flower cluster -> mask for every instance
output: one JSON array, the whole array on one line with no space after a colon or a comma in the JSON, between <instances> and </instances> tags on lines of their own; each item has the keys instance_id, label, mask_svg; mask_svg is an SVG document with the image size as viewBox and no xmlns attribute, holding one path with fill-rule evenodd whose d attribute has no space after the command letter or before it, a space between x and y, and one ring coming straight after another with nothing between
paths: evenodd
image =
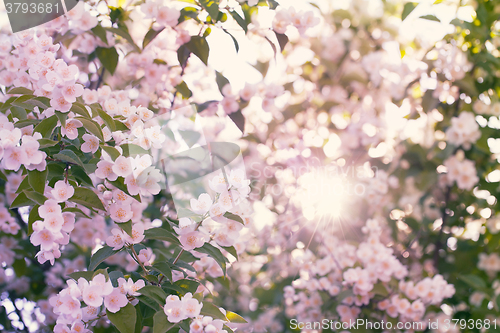
<instances>
[{"instance_id":1,"label":"flower cluster","mask_svg":"<svg viewBox=\"0 0 500 333\"><path fill-rule=\"evenodd\" d=\"M33 133L33 126L21 128L15 128L13 123L9 121L5 115L0 114L0 158L2 167L7 170L18 171L21 166L23 166L29 170L34 170L43 171L46 166L46 153L39 150L40 146L39 142L37 140L43 137L37 132Z\"/></svg>"},{"instance_id":2,"label":"flower cluster","mask_svg":"<svg viewBox=\"0 0 500 333\"><path fill-rule=\"evenodd\" d=\"M459 160L460 156L458 154L450 157L444 161L444 165L447 169L446 180L449 185L452 185L455 181L459 189L470 190L476 185L479 180L475 166L475 162L465 159Z\"/></svg>"},{"instance_id":3,"label":"flower cluster","mask_svg":"<svg viewBox=\"0 0 500 333\"><path fill-rule=\"evenodd\" d=\"M290 25L294 27L300 32L298 33L304 34L306 30L317 25L320 21L319 17L315 16L312 11L301 11L297 12L294 7L289 7L288 9L280 7L276 14L272 24L275 31L283 35L287 30Z\"/></svg>"},{"instance_id":4,"label":"flower cluster","mask_svg":"<svg viewBox=\"0 0 500 333\"><path fill-rule=\"evenodd\" d=\"M173 295L167 296L166 303L163 308L168 320L173 323L177 323L185 319L189 318L193 318L198 317L203 306L203 304L193 297L191 293L186 293L180 300L178 296Z\"/></svg>"},{"instance_id":5,"label":"flower cluster","mask_svg":"<svg viewBox=\"0 0 500 333\"><path fill-rule=\"evenodd\" d=\"M339 300L339 304L336 309L340 321L345 322L354 321L361 315L361 307L375 304L377 309L384 312L387 316L405 321L423 321L427 306L441 303L443 299L451 297L455 292L453 285L447 283L441 275L436 275L432 278L426 278L416 283L411 280L405 281L408 276L408 271L395 256L392 248L387 247L380 242L381 226L376 220L368 220L363 231L368 233L368 239L357 246L352 245L334 238L329 238L322 251L328 251L327 255L316 259L314 254L310 251L297 250L293 263L299 267L300 278L293 281L292 286L285 287L284 291L287 307L287 315L296 316L298 321L318 321L321 317L321 307L324 303L322 293ZM395 280L400 281L398 285L393 284Z\"/></svg>"},{"instance_id":6,"label":"flower cluster","mask_svg":"<svg viewBox=\"0 0 500 333\"><path fill-rule=\"evenodd\" d=\"M114 161L110 158L105 158L98 162L95 174L96 178L105 179L110 181L114 181L119 177L123 177L130 195L135 195L139 194L144 195L158 194L161 188L159 182L164 179L159 170L152 166L152 158L148 155L142 155L142 157L137 156L136 158L120 156ZM114 202L110 206L110 212L113 220L117 222L126 222L131 218L132 210L126 206L135 199L125 195L119 198L115 195L113 196Z\"/></svg>"},{"instance_id":7,"label":"flower cluster","mask_svg":"<svg viewBox=\"0 0 500 333\"><path fill-rule=\"evenodd\" d=\"M75 220L75 214L72 212L63 212L59 203L66 201L69 197L73 196L74 189L71 185L67 184L63 181L58 181L50 192L53 197L45 201L38 209L38 216L44 220L35 221L32 226L33 232L30 238L31 243L36 246L41 246L41 250L37 255L39 263L43 263L49 260L53 265L55 258L60 258L61 254L59 248L60 245L64 245L69 243L69 235L74 228Z\"/></svg>"},{"instance_id":8,"label":"flower cluster","mask_svg":"<svg viewBox=\"0 0 500 333\"><path fill-rule=\"evenodd\" d=\"M117 312L129 303L127 296L139 296L138 290L145 286L144 280L139 280L134 283L131 279L118 278L118 287L114 288L110 279L106 278L105 274L96 274L90 282L83 278L79 278L77 282L70 280L67 281L67 287L49 299L50 305L52 305L54 313L58 315L54 331L56 333L68 332L68 324L71 330L81 332L92 332L86 328L86 324L96 320L101 314L103 305L106 310L113 313ZM82 301L86 306L82 307Z\"/></svg>"},{"instance_id":9,"label":"flower cluster","mask_svg":"<svg viewBox=\"0 0 500 333\"><path fill-rule=\"evenodd\" d=\"M234 211L237 207L248 195L250 191L249 181L246 177L243 170L239 169L232 170L227 177L227 182L224 174L220 173L212 178L209 182L210 188L217 193L215 202L208 193L203 193L196 199L191 199L190 204L193 212L204 217L201 223L197 223L193 220L189 218L180 218L178 227L174 227L176 232L180 237L180 241L184 249L189 251L202 246L206 242L212 239L219 245L224 247L233 246L239 237L239 234L243 227L242 223L224 216L225 212Z\"/></svg>"},{"instance_id":10,"label":"flower cluster","mask_svg":"<svg viewBox=\"0 0 500 333\"><path fill-rule=\"evenodd\" d=\"M276 109L275 103L275 99L282 95L284 92L283 86L277 84L273 84L263 85L265 84L256 85L247 83L238 93L233 92L230 84L226 84L221 90L224 97L220 103L226 115L229 115L237 111L242 107L248 105L251 100L256 97L262 100L261 105L263 110L270 113Z\"/></svg>"},{"instance_id":11,"label":"flower cluster","mask_svg":"<svg viewBox=\"0 0 500 333\"><path fill-rule=\"evenodd\" d=\"M447 137L449 142L457 146L461 146L462 145L465 149L469 149L472 143L474 143L478 140L482 133L479 130L479 126L475 120L474 114L470 112L463 112L457 117L453 117L451 120L451 125L446 132Z\"/></svg>"},{"instance_id":12,"label":"flower cluster","mask_svg":"<svg viewBox=\"0 0 500 333\"><path fill-rule=\"evenodd\" d=\"M478 268L485 271L489 274L493 275L500 271L500 258L498 254L496 253L487 254L485 253L480 253L479 256Z\"/></svg>"}]
</instances>

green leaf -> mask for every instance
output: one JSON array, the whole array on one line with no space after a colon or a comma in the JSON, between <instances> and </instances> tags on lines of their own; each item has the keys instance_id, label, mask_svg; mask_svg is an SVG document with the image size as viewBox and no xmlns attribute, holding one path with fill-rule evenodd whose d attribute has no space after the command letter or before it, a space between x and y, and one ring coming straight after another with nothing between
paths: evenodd
<instances>
[{"instance_id":1,"label":"green leaf","mask_svg":"<svg viewBox=\"0 0 500 333\"><path fill-rule=\"evenodd\" d=\"M42 139L44 138L38 140L38 141L40 145L40 148L46 148L54 146L60 142L48 139Z\"/></svg>"},{"instance_id":2,"label":"green leaf","mask_svg":"<svg viewBox=\"0 0 500 333\"><path fill-rule=\"evenodd\" d=\"M419 18L433 21L440 22L440 20L434 15L423 15L425 16L420 16Z\"/></svg>"},{"instance_id":3,"label":"green leaf","mask_svg":"<svg viewBox=\"0 0 500 333\"><path fill-rule=\"evenodd\" d=\"M91 179L88 175L84 168L81 167L77 165L72 165L69 170L70 170L72 176L74 176L80 184L83 184L92 187L94 186Z\"/></svg>"},{"instance_id":4,"label":"green leaf","mask_svg":"<svg viewBox=\"0 0 500 333\"><path fill-rule=\"evenodd\" d=\"M97 47L95 51L98 58L106 70L107 70L113 75L116 69L118 63L119 57L118 52L117 52L115 47L107 48Z\"/></svg>"},{"instance_id":5,"label":"green leaf","mask_svg":"<svg viewBox=\"0 0 500 333\"><path fill-rule=\"evenodd\" d=\"M162 309L153 316L153 333L165 333L174 327L176 324L168 322L167 317Z\"/></svg>"},{"instance_id":6,"label":"green leaf","mask_svg":"<svg viewBox=\"0 0 500 333\"><path fill-rule=\"evenodd\" d=\"M237 110L239 111L229 114L229 118L234 122L240 131L244 133L245 121L245 119L243 115L242 114L241 110Z\"/></svg>"},{"instance_id":7,"label":"green leaf","mask_svg":"<svg viewBox=\"0 0 500 333\"><path fill-rule=\"evenodd\" d=\"M231 16L233 17L238 24L245 32L246 34L248 31L248 24L245 19L240 16L236 11L230 11Z\"/></svg>"},{"instance_id":8,"label":"green leaf","mask_svg":"<svg viewBox=\"0 0 500 333\"><path fill-rule=\"evenodd\" d=\"M169 263L167 262L158 262L160 263L155 263L151 268L156 271L164 275L170 281L172 281L172 270Z\"/></svg>"},{"instance_id":9,"label":"green leaf","mask_svg":"<svg viewBox=\"0 0 500 333\"><path fill-rule=\"evenodd\" d=\"M110 280L111 280L114 287L118 287L119 284L117 280L119 279L117 278L124 278L124 276L122 272L120 271L113 271L108 274Z\"/></svg>"},{"instance_id":10,"label":"green leaf","mask_svg":"<svg viewBox=\"0 0 500 333\"><path fill-rule=\"evenodd\" d=\"M24 190L29 189L27 190L31 190L31 186L30 186L28 177L25 177L21 182L17 189L15 193L20 193Z\"/></svg>"},{"instance_id":11,"label":"green leaf","mask_svg":"<svg viewBox=\"0 0 500 333\"><path fill-rule=\"evenodd\" d=\"M219 320L227 321L228 319L220 310L217 306L212 303L205 301L204 303L203 301L203 306L200 313L201 314L205 316L210 316L215 319L221 319Z\"/></svg>"},{"instance_id":12,"label":"green leaf","mask_svg":"<svg viewBox=\"0 0 500 333\"><path fill-rule=\"evenodd\" d=\"M384 285L383 283L378 283L376 284L375 284L372 290L373 293L379 295L384 296L382 297L386 297L390 294L389 293L387 289Z\"/></svg>"},{"instance_id":13,"label":"green leaf","mask_svg":"<svg viewBox=\"0 0 500 333\"><path fill-rule=\"evenodd\" d=\"M223 328L223 329L227 331L227 333L234 333L234 331L226 325L224 323Z\"/></svg>"},{"instance_id":14,"label":"green leaf","mask_svg":"<svg viewBox=\"0 0 500 333\"><path fill-rule=\"evenodd\" d=\"M95 208L100 210L105 211L105 209L101 201L97 195L91 190L86 188L80 187L76 187L74 195L68 200L82 205L89 208Z\"/></svg>"},{"instance_id":15,"label":"green leaf","mask_svg":"<svg viewBox=\"0 0 500 333\"><path fill-rule=\"evenodd\" d=\"M191 40L187 43L185 44L187 48L201 60L206 65L208 64L209 50L209 46L205 38L204 37L196 36L191 36Z\"/></svg>"},{"instance_id":16,"label":"green leaf","mask_svg":"<svg viewBox=\"0 0 500 333\"><path fill-rule=\"evenodd\" d=\"M143 49L145 49L148 44L159 34L165 29L163 28L157 31L153 29L150 29L146 34L143 41Z\"/></svg>"},{"instance_id":17,"label":"green leaf","mask_svg":"<svg viewBox=\"0 0 500 333\"><path fill-rule=\"evenodd\" d=\"M190 292L193 294L195 293L197 289L200 284L198 281L196 281L189 279L182 279L175 282L174 285L177 286L182 289L184 293Z\"/></svg>"},{"instance_id":18,"label":"green leaf","mask_svg":"<svg viewBox=\"0 0 500 333\"><path fill-rule=\"evenodd\" d=\"M145 275L144 278L146 279L154 285L157 285L159 281L157 276L156 275L148 274L149 275Z\"/></svg>"},{"instance_id":19,"label":"green leaf","mask_svg":"<svg viewBox=\"0 0 500 333\"><path fill-rule=\"evenodd\" d=\"M15 259L12 265L12 269L13 268L16 275L17 276L22 276L26 275L27 271L27 265L25 260L23 258L19 259Z\"/></svg>"},{"instance_id":20,"label":"green leaf","mask_svg":"<svg viewBox=\"0 0 500 333\"><path fill-rule=\"evenodd\" d=\"M116 223L118 226L130 236L132 236L132 222L130 219L129 221L121 223Z\"/></svg>"},{"instance_id":21,"label":"green leaf","mask_svg":"<svg viewBox=\"0 0 500 333\"><path fill-rule=\"evenodd\" d=\"M149 154L148 150L146 150L139 146L134 144L124 144L119 146L121 147L123 152L122 155L126 157L134 157L137 155L142 155Z\"/></svg>"},{"instance_id":22,"label":"green leaf","mask_svg":"<svg viewBox=\"0 0 500 333\"><path fill-rule=\"evenodd\" d=\"M104 142L104 139L101 127L94 121L92 120L81 117L76 117L73 119L76 119L82 122L83 127L90 133L94 135L102 142Z\"/></svg>"},{"instance_id":23,"label":"green leaf","mask_svg":"<svg viewBox=\"0 0 500 333\"><path fill-rule=\"evenodd\" d=\"M22 107L20 108L32 110L34 109L34 106L32 104L28 104L27 102L36 97L33 95L22 95L14 100L11 104L15 106Z\"/></svg>"},{"instance_id":24,"label":"green leaf","mask_svg":"<svg viewBox=\"0 0 500 333\"><path fill-rule=\"evenodd\" d=\"M195 104L198 113L203 111L209 107L212 103L218 103L218 101L214 100L210 100L200 104Z\"/></svg>"},{"instance_id":25,"label":"green leaf","mask_svg":"<svg viewBox=\"0 0 500 333\"><path fill-rule=\"evenodd\" d=\"M418 3L413 2L409 2L404 5L404 6L401 18L403 20L405 20L408 15L413 11L418 4Z\"/></svg>"},{"instance_id":26,"label":"green leaf","mask_svg":"<svg viewBox=\"0 0 500 333\"><path fill-rule=\"evenodd\" d=\"M95 108L98 114L104 122L105 124L111 131L112 132L116 131L116 128L114 120L112 117L101 109L99 108Z\"/></svg>"},{"instance_id":27,"label":"green leaf","mask_svg":"<svg viewBox=\"0 0 500 333\"><path fill-rule=\"evenodd\" d=\"M66 125L67 113L63 113L58 111L55 111L55 115L56 115L61 124L61 126L65 127Z\"/></svg>"},{"instance_id":28,"label":"green leaf","mask_svg":"<svg viewBox=\"0 0 500 333\"><path fill-rule=\"evenodd\" d=\"M18 195L13 201L10 207L10 209L22 207L27 206L34 206L35 204L36 203L29 199L28 198L24 192L22 192L18 194Z\"/></svg>"},{"instance_id":29,"label":"green leaf","mask_svg":"<svg viewBox=\"0 0 500 333\"><path fill-rule=\"evenodd\" d=\"M239 52L239 45L237 41L233 35L225 29L221 29L232 38L233 42L233 43L235 46L236 52Z\"/></svg>"},{"instance_id":30,"label":"green leaf","mask_svg":"<svg viewBox=\"0 0 500 333\"><path fill-rule=\"evenodd\" d=\"M186 81L183 81L175 87L178 92L182 95L184 99L187 99L191 97L192 96L192 92L191 91L185 82Z\"/></svg>"},{"instance_id":31,"label":"green leaf","mask_svg":"<svg viewBox=\"0 0 500 333\"><path fill-rule=\"evenodd\" d=\"M181 14L179 18L179 24L191 18L192 19L196 20L197 22L201 22L200 21L198 18L198 9L197 9L193 7L185 7L181 9Z\"/></svg>"},{"instance_id":32,"label":"green leaf","mask_svg":"<svg viewBox=\"0 0 500 333\"><path fill-rule=\"evenodd\" d=\"M152 62L155 64L162 65L167 65L167 64L164 60L160 59L156 59Z\"/></svg>"},{"instance_id":33,"label":"green leaf","mask_svg":"<svg viewBox=\"0 0 500 333\"><path fill-rule=\"evenodd\" d=\"M95 36L99 37L104 43L104 44L108 45L106 30L99 24L90 30L95 34Z\"/></svg>"},{"instance_id":34,"label":"green leaf","mask_svg":"<svg viewBox=\"0 0 500 333\"><path fill-rule=\"evenodd\" d=\"M74 102L70 110L71 111L84 117L88 119L91 119L91 117L88 112L84 104L78 103L80 102Z\"/></svg>"},{"instance_id":35,"label":"green leaf","mask_svg":"<svg viewBox=\"0 0 500 333\"><path fill-rule=\"evenodd\" d=\"M113 313L108 310L106 310L107 317L116 328L122 333L134 333L136 324L137 316L136 310L134 306L129 302L125 307L121 308L117 313Z\"/></svg>"},{"instance_id":36,"label":"green leaf","mask_svg":"<svg viewBox=\"0 0 500 333\"><path fill-rule=\"evenodd\" d=\"M119 252L121 250L112 250L114 249L108 246L104 246L104 247L100 249L92 255L88 269L90 271L94 271L97 266L105 260L111 256Z\"/></svg>"},{"instance_id":37,"label":"green leaf","mask_svg":"<svg viewBox=\"0 0 500 333\"><path fill-rule=\"evenodd\" d=\"M269 8L272 10L276 9L279 5L279 3L277 1L273 0L268 0Z\"/></svg>"},{"instance_id":38,"label":"green leaf","mask_svg":"<svg viewBox=\"0 0 500 333\"><path fill-rule=\"evenodd\" d=\"M64 162L75 164L80 166L83 167L83 164L79 157L72 151L68 149L64 149L57 154L53 155L53 158L60 160Z\"/></svg>"},{"instance_id":39,"label":"green leaf","mask_svg":"<svg viewBox=\"0 0 500 333\"><path fill-rule=\"evenodd\" d=\"M100 144L101 148L108 153L114 162L120 155L119 151L115 148L110 146L107 146L103 144Z\"/></svg>"},{"instance_id":40,"label":"green leaf","mask_svg":"<svg viewBox=\"0 0 500 333\"><path fill-rule=\"evenodd\" d=\"M41 134L43 138L50 138L51 135L53 131L57 124L58 120L57 116L54 115L50 117L43 120L34 128L34 132L38 132Z\"/></svg>"},{"instance_id":41,"label":"green leaf","mask_svg":"<svg viewBox=\"0 0 500 333\"><path fill-rule=\"evenodd\" d=\"M160 310L163 311L156 301L154 301L148 297L141 295L137 296L134 297L139 300L142 303L146 305L155 311L155 312ZM137 274L136 272L135 274Z\"/></svg>"},{"instance_id":42,"label":"green leaf","mask_svg":"<svg viewBox=\"0 0 500 333\"><path fill-rule=\"evenodd\" d=\"M186 44L184 44L180 46L177 51L177 57L180 64L182 68L185 68L187 64L187 61L190 56L191 52L188 48Z\"/></svg>"},{"instance_id":43,"label":"green leaf","mask_svg":"<svg viewBox=\"0 0 500 333\"><path fill-rule=\"evenodd\" d=\"M229 219L233 220L242 224L244 224L244 222L241 217L237 215L230 212L226 212L223 216Z\"/></svg>"},{"instance_id":44,"label":"green leaf","mask_svg":"<svg viewBox=\"0 0 500 333\"><path fill-rule=\"evenodd\" d=\"M283 52L284 49L289 40L289 38L284 34L282 34L275 32L276 38L277 36L278 44L279 42L281 52Z\"/></svg>"},{"instance_id":45,"label":"green leaf","mask_svg":"<svg viewBox=\"0 0 500 333\"><path fill-rule=\"evenodd\" d=\"M67 276L77 281L78 279L83 277L85 280L90 281L92 280L94 272L92 271L79 271L68 274Z\"/></svg>"},{"instance_id":46,"label":"green leaf","mask_svg":"<svg viewBox=\"0 0 500 333\"><path fill-rule=\"evenodd\" d=\"M40 123L40 120L34 119L24 119L26 120L21 120L16 122L14 125L17 128L21 128L32 125L34 126Z\"/></svg>"},{"instance_id":47,"label":"green leaf","mask_svg":"<svg viewBox=\"0 0 500 333\"><path fill-rule=\"evenodd\" d=\"M26 120L27 118L27 114L25 109L21 107L17 106L12 106L10 109L12 116L20 120Z\"/></svg>"},{"instance_id":48,"label":"green leaf","mask_svg":"<svg viewBox=\"0 0 500 333\"><path fill-rule=\"evenodd\" d=\"M13 88L8 91L7 90L7 94L13 94L32 95L33 93L33 91L29 89L22 87L16 87L14 88Z\"/></svg>"},{"instance_id":49,"label":"green leaf","mask_svg":"<svg viewBox=\"0 0 500 333\"><path fill-rule=\"evenodd\" d=\"M126 125L119 120L115 119L114 122L115 122L115 126L117 131L128 131L129 129Z\"/></svg>"},{"instance_id":50,"label":"green leaf","mask_svg":"<svg viewBox=\"0 0 500 333\"><path fill-rule=\"evenodd\" d=\"M229 321L233 323L247 323L247 322L244 318L239 315L235 313L230 311L226 311L226 316Z\"/></svg>"},{"instance_id":51,"label":"green leaf","mask_svg":"<svg viewBox=\"0 0 500 333\"><path fill-rule=\"evenodd\" d=\"M136 45L133 39L127 29L126 26L121 26L120 28L106 27L105 30L112 32L128 41L133 47L136 52L140 52L140 48Z\"/></svg>"},{"instance_id":52,"label":"green leaf","mask_svg":"<svg viewBox=\"0 0 500 333\"><path fill-rule=\"evenodd\" d=\"M174 234L163 228L152 228L144 231L145 239L153 239L158 240L167 241L176 245L180 245L180 242Z\"/></svg>"},{"instance_id":53,"label":"green leaf","mask_svg":"<svg viewBox=\"0 0 500 333\"><path fill-rule=\"evenodd\" d=\"M217 263L219 264L223 271L224 275L226 275L226 265L227 259L222 253L219 249L208 243L205 243L202 247L194 249L196 250L196 251L208 254L211 257L216 260Z\"/></svg>"},{"instance_id":54,"label":"green leaf","mask_svg":"<svg viewBox=\"0 0 500 333\"><path fill-rule=\"evenodd\" d=\"M217 20L217 19L219 15L219 0L201 0L199 1L202 7L208 12L213 21Z\"/></svg>"},{"instance_id":55,"label":"green leaf","mask_svg":"<svg viewBox=\"0 0 500 333\"><path fill-rule=\"evenodd\" d=\"M227 78L223 76L220 72L216 71L216 82L218 86L220 92L222 93L222 91L223 87L227 84L229 84L229 82Z\"/></svg>"},{"instance_id":56,"label":"green leaf","mask_svg":"<svg viewBox=\"0 0 500 333\"><path fill-rule=\"evenodd\" d=\"M31 187L32 188L36 191L43 194L45 189L45 184L47 179L48 171L47 169L41 172L35 169L36 170L28 171L28 180Z\"/></svg>"},{"instance_id":57,"label":"green leaf","mask_svg":"<svg viewBox=\"0 0 500 333\"><path fill-rule=\"evenodd\" d=\"M29 191L25 190L22 192L24 192L27 198L40 205L43 205L44 203L47 199L44 195L37 192Z\"/></svg>"},{"instance_id":58,"label":"green leaf","mask_svg":"<svg viewBox=\"0 0 500 333\"><path fill-rule=\"evenodd\" d=\"M158 303L161 306L165 305L166 299L168 295L167 295L163 289L157 286L147 285L145 286L139 290L137 292L152 299Z\"/></svg>"},{"instance_id":59,"label":"green leaf","mask_svg":"<svg viewBox=\"0 0 500 333\"><path fill-rule=\"evenodd\" d=\"M478 276L476 275L470 274L468 275L459 275L459 279L463 281L467 284L475 289L479 289L478 290L486 288L486 284L485 281Z\"/></svg>"},{"instance_id":60,"label":"green leaf","mask_svg":"<svg viewBox=\"0 0 500 333\"><path fill-rule=\"evenodd\" d=\"M238 260L238 255L236 249L235 250L234 246L230 246L228 247L221 247L225 250L232 255Z\"/></svg>"},{"instance_id":61,"label":"green leaf","mask_svg":"<svg viewBox=\"0 0 500 333\"><path fill-rule=\"evenodd\" d=\"M75 207L67 207L62 210L64 212L71 212L77 214L75 215L80 215L81 217L88 218L90 219L91 218L80 209Z\"/></svg>"},{"instance_id":62,"label":"green leaf","mask_svg":"<svg viewBox=\"0 0 500 333\"><path fill-rule=\"evenodd\" d=\"M25 104L34 105L32 106L37 106L42 109L44 110L48 108L49 108L50 102L50 101L47 97L39 96L41 97L36 97L26 101Z\"/></svg>"},{"instance_id":63,"label":"green leaf","mask_svg":"<svg viewBox=\"0 0 500 333\"><path fill-rule=\"evenodd\" d=\"M201 135L199 132L191 130L178 130L179 133L190 149L194 144L196 144L197 143L201 136Z\"/></svg>"},{"instance_id":64,"label":"green leaf","mask_svg":"<svg viewBox=\"0 0 500 333\"><path fill-rule=\"evenodd\" d=\"M29 214L28 221L28 235L31 235L33 232L33 223L36 221L42 220L38 212L39 205L34 205L36 206L33 206Z\"/></svg>"}]
</instances>

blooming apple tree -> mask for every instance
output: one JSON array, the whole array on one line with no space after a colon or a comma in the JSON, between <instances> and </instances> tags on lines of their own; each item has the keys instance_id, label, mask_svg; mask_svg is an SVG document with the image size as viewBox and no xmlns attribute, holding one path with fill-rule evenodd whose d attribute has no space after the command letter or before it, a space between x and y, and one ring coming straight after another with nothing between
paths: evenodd
<instances>
[{"instance_id":1,"label":"blooming apple tree","mask_svg":"<svg viewBox=\"0 0 500 333\"><path fill-rule=\"evenodd\" d=\"M496 2L479 0L473 5L438 1L432 6L384 1L306 2L190 0L150 1L83 1L65 15L38 27L13 34L5 26L0 35L0 200L0 247L1 329L6 331L101 332L292 332L314 332L293 326L294 322L369 320L421 324L420 330L432 330L430 320L451 323L455 331L499 330L496 320L500 305L498 187L498 134L500 110L498 83L499 25ZM175 188L170 180L191 178L192 167L166 168L165 163L186 150L195 151L218 141L236 141L243 150L245 169L224 167L207 174L202 188ZM211 35L221 32L233 49L253 47L259 79L239 84L211 66ZM441 32L428 35L407 33L411 25ZM458 13L447 25L439 19L442 12ZM203 136L197 132L200 117L204 119ZM177 199L189 204L179 208Z\"/></svg>"}]
</instances>

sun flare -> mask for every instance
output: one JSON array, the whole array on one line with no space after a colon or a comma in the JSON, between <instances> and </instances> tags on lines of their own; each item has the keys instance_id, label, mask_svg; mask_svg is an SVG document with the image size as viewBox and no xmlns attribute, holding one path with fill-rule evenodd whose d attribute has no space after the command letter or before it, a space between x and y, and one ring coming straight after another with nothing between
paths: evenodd
<instances>
[{"instance_id":1,"label":"sun flare","mask_svg":"<svg viewBox=\"0 0 500 333\"><path fill-rule=\"evenodd\" d=\"M326 175L316 171L312 171L301 176L298 180L299 190L297 194L297 199L302 208L303 216L308 220L318 219L328 221L334 221L339 219L345 212L344 210L347 204L346 189L347 184L346 180L337 176Z\"/></svg>"}]
</instances>

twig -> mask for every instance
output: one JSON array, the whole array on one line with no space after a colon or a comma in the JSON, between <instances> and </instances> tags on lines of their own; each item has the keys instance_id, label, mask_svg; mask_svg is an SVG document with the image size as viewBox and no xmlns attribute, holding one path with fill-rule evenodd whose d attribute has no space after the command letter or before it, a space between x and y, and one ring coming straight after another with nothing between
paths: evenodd
<instances>
[{"instance_id":1,"label":"twig","mask_svg":"<svg viewBox=\"0 0 500 333\"><path fill-rule=\"evenodd\" d=\"M181 256L185 251L186 250L182 249L181 250L172 263L174 266L177 263ZM197 230L204 220L203 218L198 224L194 230L195 231ZM158 283L161 284L162 280L164 279L165 275L164 276L163 274Z\"/></svg>"},{"instance_id":2,"label":"twig","mask_svg":"<svg viewBox=\"0 0 500 333\"><path fill-rule=\"evenodd\" d=\"M134 254L135 258L143 270L146 275L150 274L149 273L147 269L145 267L143 263L139 260L138 255L135 250L133 244L132 245L128 247L130 248L132 253Z\"/></svg>"},{"instance_id":3,"label":"twig","mask_svg":"<svg viewBox=\"0 0 500 333\"><path fill-rule=\"evenodd\" d=\"M451 193L451 186L448 186L445 194L444 205L441 209L442 222L441 226L436 243L435 242L434 261L434 265L436 269L438 269L439 261L439 252L443 245L442 238L442 233L443 235L445 225L447 220L448 214L446 211L450 197Z\"/></svg>"},{"instance_id":4,"label":"twig","mask_svg":"<svg viewBox=\"0 0 500 333\"><path fill-rule=\"evenodd\" d=\"M96 84L95 90L97 90L100 86L103 80L103 77L105 72L105 68L103 65L102 70L98 78L98 80Z\"/></svg>"}]
</instances>

